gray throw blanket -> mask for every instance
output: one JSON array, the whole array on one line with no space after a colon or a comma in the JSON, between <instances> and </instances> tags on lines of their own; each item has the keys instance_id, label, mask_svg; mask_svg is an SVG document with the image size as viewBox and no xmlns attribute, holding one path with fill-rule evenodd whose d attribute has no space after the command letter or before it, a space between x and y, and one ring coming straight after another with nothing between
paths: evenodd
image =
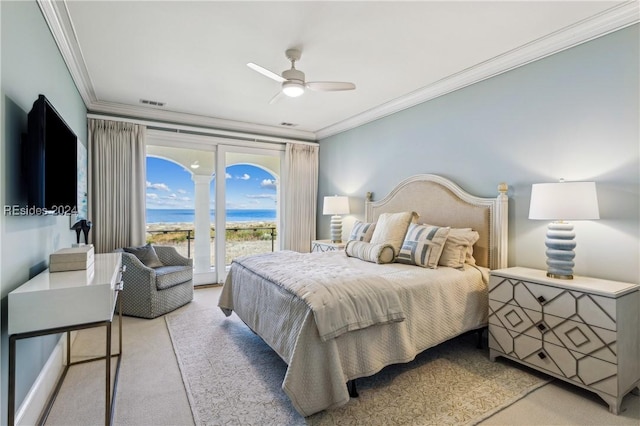
<instances>
[{"instance_id":1,"label":"gray throw blanket","mask_svg":"<svg viewBox=\"0 0 640 426\"><path fill-rule=\"evenodd\" d=\"M232 261L300 297L312 310L321 340L326 341L349 331L361 329L377 324L403 321L405 317L397 292L393 289L393 284L383 277L348 267L346 262L335 263L325 261L325 257L313 254L287 251L268 253L241 257Z\"/></svg>"}]
</instances>

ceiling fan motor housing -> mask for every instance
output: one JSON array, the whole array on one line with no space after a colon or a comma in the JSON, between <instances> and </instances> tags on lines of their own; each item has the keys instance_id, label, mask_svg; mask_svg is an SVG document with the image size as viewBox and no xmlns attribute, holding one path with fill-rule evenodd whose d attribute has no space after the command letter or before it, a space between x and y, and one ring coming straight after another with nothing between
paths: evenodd
<instances>
[{"instance_id":1,"label":"ceiling fan motor housing","mask_svg":"<svg viewBox=\"0 0 640 426\"><path fill-rule=\"evenodd\" d=\"M302 84L304 84L305 80L305 75L303 72L293 68L289 69L282 72L282 77L285 79L289 81L298 81Z\"/></svg>"}]
</instances>

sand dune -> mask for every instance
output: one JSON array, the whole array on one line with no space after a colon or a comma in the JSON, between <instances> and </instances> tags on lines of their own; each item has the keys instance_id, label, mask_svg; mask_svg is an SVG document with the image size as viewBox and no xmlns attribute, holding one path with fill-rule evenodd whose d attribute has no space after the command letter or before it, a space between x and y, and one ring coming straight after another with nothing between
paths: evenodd
<instances>
[{"instance_id":1,"label":"sand dune","mask_svg":"<svg viewBox=\"0 0 640 426\"><path fill-rule=\"evenodd\" d=\"M225 263L230 264L233 259L240 256L268 252L272 251L271 228L275 228L275 223L265 222L241 222L233 223L229 222L226 229L253 229L263 233L260 239L246 240L237 240L229 234L226 243ZM156 223L147 225L147 241L154 244L174 246L183 256L193 258L195 253L194 246L194 240L186 241L186 231L194 231L194 223ZM214 240L212 237L210 246L211 258L211 264L215 266L214 249ZM273 250L277 249L278 245L277 239L273 240ZM193 239L193 232L189 235Z\"/></svg>"}]
</instances>

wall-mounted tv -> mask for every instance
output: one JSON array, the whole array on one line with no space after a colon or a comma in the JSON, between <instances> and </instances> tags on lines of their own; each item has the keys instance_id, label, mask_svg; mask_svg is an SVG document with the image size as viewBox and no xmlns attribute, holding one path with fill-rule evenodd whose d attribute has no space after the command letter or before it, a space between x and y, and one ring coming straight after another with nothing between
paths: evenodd
<instances>
[{"instance_id":1,"label":"wall-mounted tv","mask_svg":"<svg viewBox=\"0 0 640 426\"><path fill-rule=\"evenodd\" d=\"M56 214L71 214L77 212L77 137L44 95L39 95L28 115L28 129L24 153L25 177L26 175L28 207L31 211L35 209Z\"/></svg>"}]
</instances>

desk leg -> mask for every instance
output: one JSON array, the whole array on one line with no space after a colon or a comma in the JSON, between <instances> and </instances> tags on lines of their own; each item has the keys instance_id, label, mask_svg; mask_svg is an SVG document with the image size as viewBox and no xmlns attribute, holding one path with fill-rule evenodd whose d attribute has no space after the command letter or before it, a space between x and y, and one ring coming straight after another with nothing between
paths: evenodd
<instances>
[{"instance_id":1,"label":"desk leg","mask_svg":"<svg viewBox=\"0 0 640 426\"><path fill-rule=\"evenodd\" d=\"M7 424L10 426L13 426L15 422L15 369L16 344L16 340L12 334L9 338L9 357L8 366L9 370L8 385L8 420Z\"/></svg>"},{"instance_id":2,"label":"desk leg","mask_svg":"<svg viewBox=\"0 0 640 426\"><path fill-rule=\"evenodd\" d=\"M111 406L110 402L111 392L111 321L106 326L106 357L105 355L106 363L106 373L105 380L106 378L105 395L105 426L109 426L110 424L111 412L110 408Z\"/></svg>"},{"instance_id":3,"label":"desk leg","mask_svg":"<svg viewBox=\"0 0 640 426\"><path fill-rule=\"evenodd\" d=\"M118 324L119 322L119 353L121 357L122 355L122 347L123 349L122 342L123 338L122 333L122 303L119 303ZM118 297L120 297L120 292L118 292Z\"/></svg>"}]
</instances>

